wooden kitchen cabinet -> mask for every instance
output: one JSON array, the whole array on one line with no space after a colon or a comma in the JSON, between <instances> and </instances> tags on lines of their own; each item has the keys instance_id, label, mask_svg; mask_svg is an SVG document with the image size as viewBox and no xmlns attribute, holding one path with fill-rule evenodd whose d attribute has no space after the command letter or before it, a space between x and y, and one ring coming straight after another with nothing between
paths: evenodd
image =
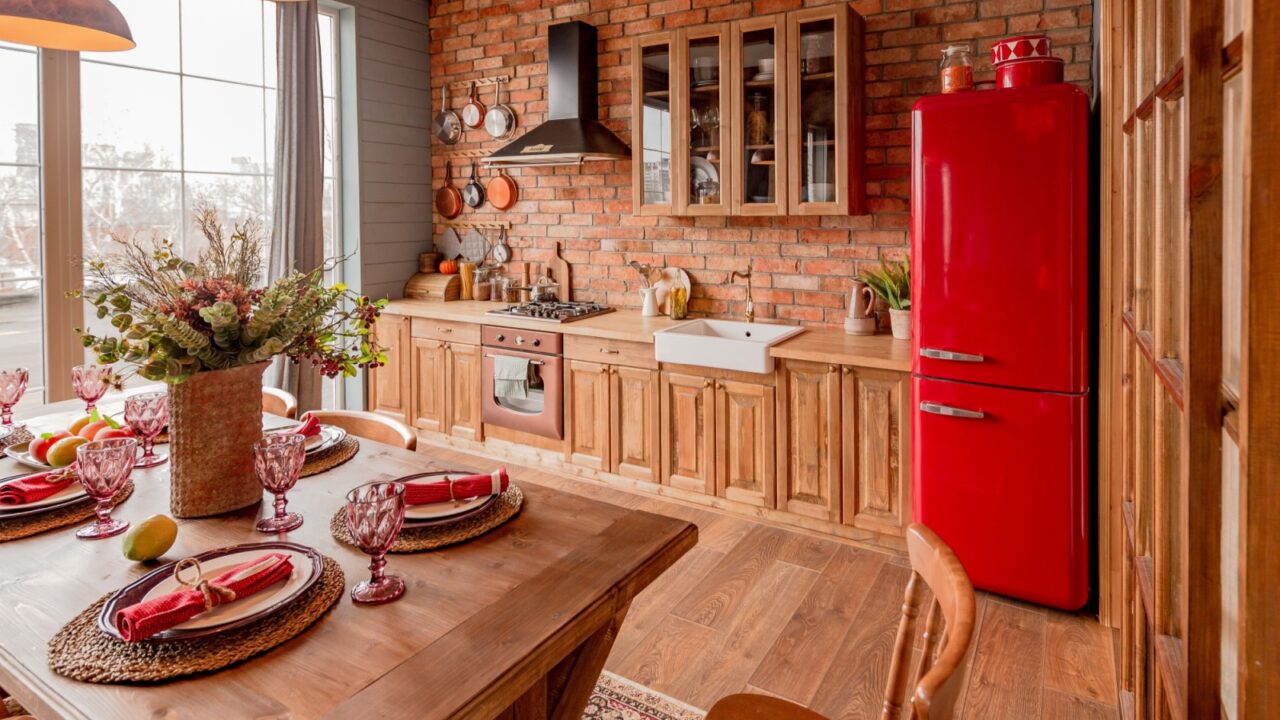
<instances>
[{"instance_id":1,"label":"wooden kitchen cabinet","mask_svg":"<svg viewBox=\"0 0 1280 720\"><path fill-rule=\"evenodd\" d=\"M640 37L633 42L633 136L643 158L633 165L633 209L639 215L841 215L865 213L863 106L863 23L860 15L843 3L727 22L688 27Z\"/></svg>"},{"instance_id":2,"label":"wooden kitchen cabinet","mask_svg":"<svg viewBox=\"0 0 1280 720\"><path fill-rule=\"evenodd\" d=\"M659 403L660 383L658 371L644 368L610 366L610 403L611 417L610 428L610 465L612 473L653 483L659 482Z\"/></svg>"},{"instance_id":3,"label":"wooden kitchen cabinet","mask_svg":"<svg viewBox=\"0 0 1280 720\"><path fill-rule=\"evenodd\" d=\"M372 411L393 417L403 422L409 422L411 398L410 379L411 357L410 324L408 318L395 315L382 315L377 321L375 332L379 342L386 346L387 363L382 367L369 370L367 407Z\"/></svg>"},{"instance_id":4,"label":"wooden kitchen cabinet","mask_svg":"<svg viewBox=\"0 0 1280 720\"><path fill-rule=\"evenodd\" d=\"M603 471L610 471L610 366L606 364L574 360L565 360L565 460L573 464Z\"/></svg>"},{"instance_id":5,"label":"wooden kitchen cabinet","mask_svg":"<svg viewBox=\"0 0 1280 720\"><path fill-rule=\"evenodd\" d=\"M411 426L430 432L447 433L447 422L448 392L445 380L448 375L447 354L448 342L423 338L413 338L411 347L412 353L411 369L412 379Z\"/></svg>"},{"instance_id":6,"label":"wooden kitchen cabinet","mask_svg":"<svg viewBox=\"0 0 1280 720\"><path fill-rule=\"evenodd\" d=\"M772 508L775 504L776 468L775 389L769 386L726 380L716 381L716 493L729 500Z\"/></svg>"},{"instance_id":7,"label":"wooden kitchen cabinet","mask_svg":"<svg viewBox=\"0 0 1280 720\"><path fill-rule=\"evenodd\" d=\"M843 467L843 524L882 533L899 533L911 520L911 445L908 374L845 366L842 371L843 436L848 439L844 446Z\"/></svg>"},{"instance_id":8,"label":"wooden kitchen cabinet","mask_svg":"<svg viewBox=\"0 0 1280 720\"><path fill-rule=\"evenodd\" d=\"M715 395L714 382L711 378L675 372L663 372L661 378L661 432L662 482L670 486L714 496L716 488L715 461Z\"/></svg>"},{"instance_id":9,"label":"wooden kitchen cabinet","mask_svg":"<svg viewBox=\"0 0 1280 720\"><path fill-rule=\"evenodd\" d=\"M826 363L786 360L781 363L779 414L778 426L783 450L779 465L777 508L789 512L831 522L840 522L842 482L841 472L842 418L841 406L842 396L840 367Z\"/></svg>"},{"instance_id":10,"label":"wooden kitchen cabinet","mask_svg":"<svg viewBox=\"0 0 1280 720\"><path fill-rule=\"evenodd\" d=\"M483 439L482 411L483 391L482 385L483 351L482 346L456 343L447 343L445 349L447 387L446 412L446 425L449 434L461 438L479 441Z\"/></svg>"}]
</instances>

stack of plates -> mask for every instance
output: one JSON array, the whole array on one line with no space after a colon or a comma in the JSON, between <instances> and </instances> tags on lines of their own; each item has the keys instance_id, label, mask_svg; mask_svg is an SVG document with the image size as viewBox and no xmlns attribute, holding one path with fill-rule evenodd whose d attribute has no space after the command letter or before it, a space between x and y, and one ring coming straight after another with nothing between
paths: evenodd
<instances>
[{"instance_id":1,"label":"stack of plates","mask_svg":"<svg viewBox=\"0 0 1280 720\"><path fill-rule=\"evenodd\" d=\"M321 425L319 434L306 439L306 453L309 457L323 452L342 442L347 436L346 430L335 426L327 425Z\"/></svg>"},{"instance_id":2,"label":"stack of plates","mask_svg":"<svg viewBox=\"0 0 1280 720\"><path fill-rule=\"evenodd\" d=\"M197 555L204 579L211 578L268 553L282 553L288 555L293 565L293 573L288 579L243 599L214 608L170 629L155 635L143 642L188 640L225 633L286 609L319 580L323 569L323 558L314 548L284 542L265 542L218 549ZM175 562L160 567L116 592L104 605L98 617L98 628L108 635L120 640L120 635L112 620L116 611L182 589L173 574Z\"/></svg>"},{"instance_id":3,"label":"stack of plates","mask_svg":"<svg viewBox=\"0 0 1280 720\"><path fill-rule=\"evenodd\" d=\"M485 495L468 498L457 498L457 502L448 502L432 504L407 506L404 525L405 529L442 526L458 522L482 512L497 501L498 495ZM397 478L398 482L416 482L427 483L449 479L456 480L478 474L470 471L434 471Z\"/></svg>"},{"instance_id":4,"label":"stack of plates","mask_svg":"<svg viewBox=\"0 0 1280 720\"><path fill-rule=\"evenodd\" d=\"M8 505L0 505L0 522L13 519L31 516L59 509L85 501L90 499L80 482L73 482L58 492L44 499L18 506ZM0 485L27 477L27 474L0 478Z\"/></svg>"}]
</instances>

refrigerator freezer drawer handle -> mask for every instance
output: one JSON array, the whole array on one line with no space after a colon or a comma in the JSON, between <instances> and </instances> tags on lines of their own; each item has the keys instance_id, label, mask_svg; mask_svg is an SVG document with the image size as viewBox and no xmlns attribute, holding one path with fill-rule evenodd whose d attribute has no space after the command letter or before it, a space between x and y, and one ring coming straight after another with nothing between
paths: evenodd
<instances>
[{"instance_id":1,"label":"refrigerator freezer drawer handle","mask_svg":"<svg viewBox=\"0 0 1280 720\"><path fill-rule=\"evenodd\" d=\"M920 348L920 355L927 358L963 362L984 362L985 359L983 355L957 352L932 348Z\"/></svg>"},{"instance_id":2,"label":"refrigerator freezer drawer handle","mask_svg":"<svg viewBox=\"0 0 1280 720\"><path fill-rule=\"evenodd\" d=\"M986 414L980 411L975 411L951 407L937 403L925 401L920 403L919 407L921 411L929 413L951 417L967 419L984 419Z\"/></svg>"}]
</instances>

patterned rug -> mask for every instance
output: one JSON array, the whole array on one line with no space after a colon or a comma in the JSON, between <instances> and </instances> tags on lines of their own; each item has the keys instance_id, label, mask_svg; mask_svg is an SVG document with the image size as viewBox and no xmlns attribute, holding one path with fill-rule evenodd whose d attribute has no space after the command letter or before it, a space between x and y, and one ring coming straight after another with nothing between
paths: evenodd
<instances>
[{"instance_id":1,"label":"patterned rug","mask_svg":"<svg viewBox=\"0 0 1280 720\"><path fill-rule=\"evenodd\" d=\"M703 720L705 712L646 687L606 671L601 675L584 711L583 718L587 720Z\"/></svg>"}]
</instances>

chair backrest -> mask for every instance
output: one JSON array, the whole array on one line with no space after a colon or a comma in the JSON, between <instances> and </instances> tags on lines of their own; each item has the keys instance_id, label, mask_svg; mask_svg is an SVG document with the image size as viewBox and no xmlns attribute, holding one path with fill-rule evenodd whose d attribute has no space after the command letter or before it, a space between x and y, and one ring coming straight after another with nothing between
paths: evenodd
<instances>
[{"instance_id":1,"label":"chair backrest","mask_svg":"<svg viewBox=\"0 0 1280 720\"><path fill-rule=\"evenodd\" d=\"M310 412L323 424L328 424L343 428L352 435L410 450L416 450L417 438L414 432L405 424L387 416L364 411L323 410Z\"/></svg>"},{"instance_id":2,"label":"chair backrest","mask_svg":"<svg viewBox=\"0 0 1280 720\"><path fill-rule=\"evenodd\" d=\"M922 720L943 720L951 717L964 675L958 671L966 655L974 630L976 602L972 585L963 566L952 550L931 530L917 522L908 527L906 538L912 572L906 591L881 716L881 720L898 720L904 699L912 704L910 717ZM912 659L915 642L914 628L925 592L925 585L934 595L925 619L919 660L913 674Z\"/></svg>"},{"instance_id":3,"label":"chair backrest","mask_svg":"<svg viewBox=\"0 0 1280 720\"><path fill-rule=\"evenodd\" d=\"M297 413L297 400L291 393L274 387L263 386L262 405L263 412L295 420Z\"/></svg>"}]
</instances>

